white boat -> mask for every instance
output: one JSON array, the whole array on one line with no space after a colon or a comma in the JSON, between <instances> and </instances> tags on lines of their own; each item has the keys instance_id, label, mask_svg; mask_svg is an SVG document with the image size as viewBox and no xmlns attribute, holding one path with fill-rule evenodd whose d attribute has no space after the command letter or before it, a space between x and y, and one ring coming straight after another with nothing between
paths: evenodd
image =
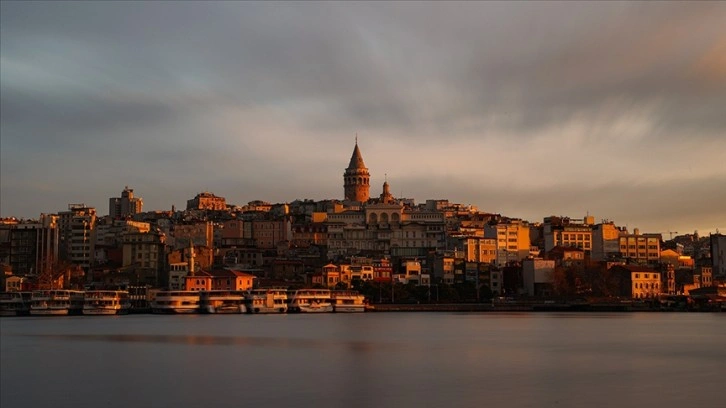
<instances>
[{"instance_id":1,"label":"white boat","mask_svg":"<svg viewBox=\"0 0 726 408\"><path fill-rule=\"evenodd\" d=\"M84 292L75 290L38 290L32 292L31 297L30 315L78 315L82 314L84 302Z\"/></svg>"},{"instance_id":2,"label":"white boat","mask_svg":"<svg viewBox=\"0 0 726 408\"><path fill-rule=\"evenodd\" d=\"M215 291L204 291L200 293L201 310L206 313L219 314L235 314L246 313L247 309L245 305L245 291L213 290Z\"/></svg>"},{"instance_id":3,"label":"white boat","mask_svg":"<svg viewBox=\"0 0 726 408\"><path fill-rule=\"evenodd\" d=\"M0 316L17 316L28 315L30 310L31 298L32 292L7 292L5 293L0 293Z\"/></svg>"},{"instance_id":4,"label":"white boat","mask_svg":"<svg viewBox=\"0 0 726 408\"><path fill-rule=\"evenodd\" d=\"M200 308L200 292L194 291L158 291L151 303L152 313L167 314L189 314L198 313Z\"/></svg>"},{"instance_id":5,"label":"white boat","mask_svg":"<svg viewBox=\"0 0 726 408\"><path fill-rule=\"evenodd\" d=\"M331 295L331 291L328 289L300 289L295 291L290 300L290 311L306 313L316 313L333 312L333 307Z\"/></svg>"},{"instance_id":6,"label":"white boat","mask_svg":"<svg viewBox=\"0 0 726 408\"><path fill-rule=\"evenodd\" d=\"M246 299L248 312L256 314L275 313L286 313L288 310L288 297L287 290L283 288L259 288L250 290L247 294Z\"/></svg>"},{"instance_id":7,"label":"white boat","mask_svg":"<svg viewBox=\"0 0 726 408\"><path fill-rule=\"evenodd\" d=\"M365 297L356 291L332 291L333 307L335 312L351 313L356 312L364 312L366 307L365 301Z\"/></svg>"},{"instance_id":8,"label":"white boat","mask_svg":"<svg viewBox=\"0 0 726 408\"><path fill-rule=\"evenodd\" d=\"M128 314L131 307L130 299L128 291L114 290L94 290L86 292L84 300L83 315L107 315Z\"/></svg>"}]
</instances>

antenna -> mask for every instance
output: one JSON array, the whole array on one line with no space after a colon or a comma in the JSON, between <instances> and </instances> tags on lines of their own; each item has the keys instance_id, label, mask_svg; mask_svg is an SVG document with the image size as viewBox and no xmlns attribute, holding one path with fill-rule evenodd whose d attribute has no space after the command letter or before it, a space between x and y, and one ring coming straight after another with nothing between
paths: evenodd
<instances>
[{"instance_id":1,"label":"antenna","mask_svg":"<svg viewBox=\"0 0 726 408\"><path fill-rule=\"evenodd\" d=\"M358 140L358 135L356 131L355 136L355 143L357 146Z\"/></svg>"}]
</instances>

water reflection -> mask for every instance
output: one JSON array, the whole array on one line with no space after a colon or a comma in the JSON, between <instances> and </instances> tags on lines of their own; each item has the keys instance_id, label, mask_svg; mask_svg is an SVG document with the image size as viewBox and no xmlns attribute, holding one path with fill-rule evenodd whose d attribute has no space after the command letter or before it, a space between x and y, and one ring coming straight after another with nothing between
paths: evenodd
<instances>
[{"instance_id":1,"label":"water reflection","mask_svg":"<svg viewBox=\"0 0 726 408\"><path fill-rule=\"evenodd\" d=\"M47 340L107 342L136 343L156 343L179 344L202 346L247 346L262 347L324 349L328 350L332 347L341 348L351 352L360 353L368 353L376 350L380 351L384 350L388 352L402 349L400 344L360 341L344 341L329 339L285 338L238 336L188 335L159 335L103 334L23 334L14 336L40 338Z\"/></svg>"},{"instance_id":2,"label":"water reflection","mask_svg":"<svg viewBox=\"0 0 726 408\"><path fill-rule=\"evenodd\" d=\"M566 407L656 406L663 408L688 406L713 407L720 401L720 383L726 376L726 316L699 314L527 314L382 313L357 316L333 315L318 316L292 315L281 317L248 316L224 317L125 316L119 319L0 319L0 407L5 408L111 407L189 407L292 406L305 408L449 406Z\"/></svg>"}]
</instances>

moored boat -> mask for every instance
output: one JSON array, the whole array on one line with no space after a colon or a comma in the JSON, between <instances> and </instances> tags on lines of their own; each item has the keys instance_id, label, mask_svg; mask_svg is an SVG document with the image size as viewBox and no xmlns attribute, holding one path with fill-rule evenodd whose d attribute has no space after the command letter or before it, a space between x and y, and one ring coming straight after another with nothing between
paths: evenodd
<instances>
[{"instance_id":1,"label":"moored boat","mask_svg":"<svg viewBox=\"0 0 726 408\"><path fill-rule=\"evenodd\" d=\"M278 313L286 313L288 310L288 297L287 290L283 288L257 288L249 291L246 296L246 301L248 312L253 314Z\"/></svg>"},{"instance_id":2,"label":"moored boat","mask_svg":"<svg viewBox=\"0 0 726 408\"><path fill-rule=\"evenodd\" d=\"M7 292L5 293L0 293L0 316L17 316L28 315L30 310L31 298L32 292Z\"/></svg>"},{"instance_id":3,"label":"moored boat","mask_svg":"<svg viewBox=\"0 0 726 408\"><path fill-rule=\"evenodd\" d=\"M38 316L53 315L78 315L82 314L84 302L84 292L75 290L37 290L32 292L31 297L30 314Z\"/></svg>"},{"instance_id":4,"label":"moored boat","mask_svg":"<svg viewBox=\"0 0 726 408\"><path fill-rule=\"evenodd\" d=\"M86 292L84 300L83 311L83 315L107 315L128 314L131 307L130 299L128 291L114 290L94 290Z\"/></svg>"},{"instance_id":5,"label":"moored boat","mask_svg":"<svg viewBox=\"0 0 726 408\"><path fill-rule=\"evenodd\" d=\"M247 309L245 305L245 292L241 291L217 290L212 291L204 291L200 292L200 297L201 311L205 313L220 314L235 314L246 313Z\"/></svg>"},{"instance_id":6,"label":"moored boat","mask_svg":"<svg viewBox=\"0 0 726 408\"><path fill-rule=\"evenodd\" d=\"M318 313L333 312L333 307L331 295L331 291L328 289L299 289L294 292L291 298L289 309L291 312L312 313Z\"/></svg>"},{"instance_id":7,"label":"moored boat","mask_svg":"<svg viewBox=\"0 0 726 408\"><path fill-rule=\"evenodd\" d=\"M158 291L151 303L151 308L153 313L162 314L189 314L198 313L200 308L200 292L192 291Z\"/></svg>"},{"instance_id":8,"label":"moored boat","mask_svg":"<svg viewBox=\"0 0 726 408\"><path fill-rule=\"evenodd\" d=\"M366 308L365 297L356 291L348 291L350 290L340 291L332 291L333 308L334 312L347 313L364 312Z\"/></svg>"}]
</instances>

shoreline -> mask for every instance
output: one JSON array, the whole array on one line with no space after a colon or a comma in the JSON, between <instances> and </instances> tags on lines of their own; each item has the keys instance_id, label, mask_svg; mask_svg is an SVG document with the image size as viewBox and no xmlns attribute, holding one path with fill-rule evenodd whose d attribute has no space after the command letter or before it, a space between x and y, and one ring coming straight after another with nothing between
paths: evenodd
<instances>
[{"instance_id":1,"label":"shoreline","mask_svg":"<svg viewBox=\"0 0 726 408\"><path fill-rule=\"evenodd\" d=\"M375 304L368 307L365 312L492 312L699 312L718 313L726 310L716 308L711 310L685 308L681 309L670 308L666 309L659 306L639 305L611 303L593 304L586 303L566 304L495 304L471 303L469 304Z\"/></svg>"}]
</instances>

